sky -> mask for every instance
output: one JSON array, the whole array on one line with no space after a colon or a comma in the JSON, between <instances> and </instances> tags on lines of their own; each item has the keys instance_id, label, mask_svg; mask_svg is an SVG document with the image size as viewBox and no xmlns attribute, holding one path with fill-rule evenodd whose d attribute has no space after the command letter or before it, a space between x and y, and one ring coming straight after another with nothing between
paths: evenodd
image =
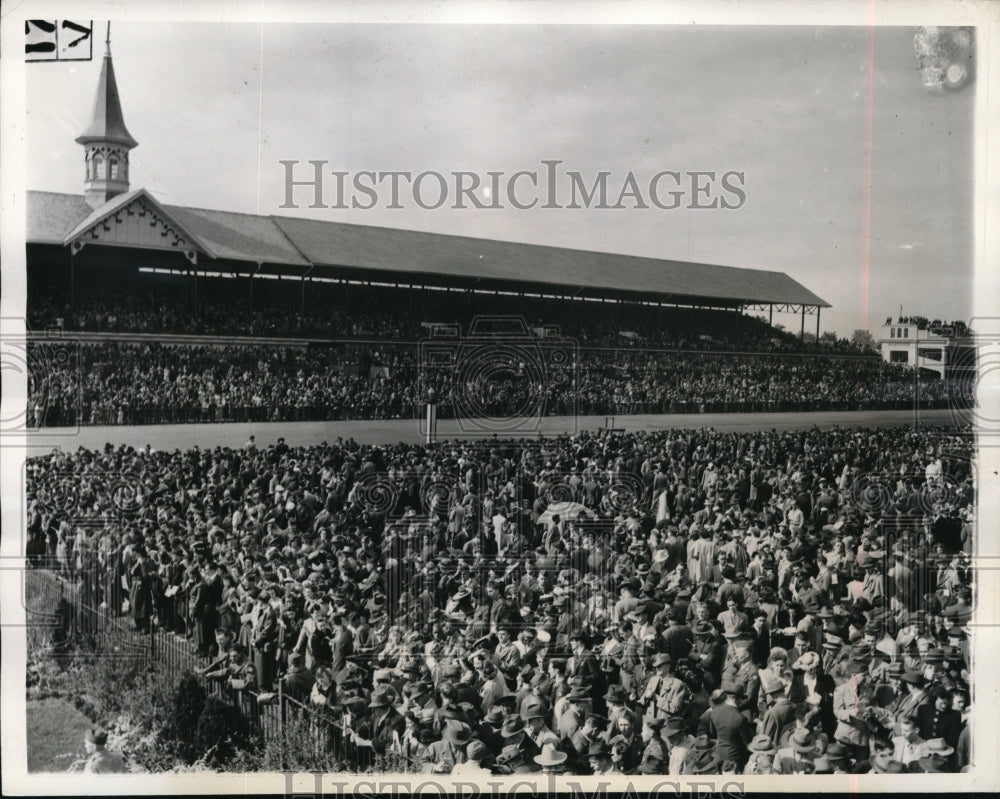
<instances>
[{"instance_id":1,"label":"sky","mask_svg":"<svg viewBox=\"0 0 1000 799\"><path fill-rule=\"evenodd\" d=\"M877 328L890 313L968 320L973 294L973 88L936 94L923 88L914 53L913 27L874 27L870 61L866 27L777 27L649 25L529 25L158 23L115 21L111 31L114 64L127 127L140 144L131 154L131 186L144 187L164 203L266 214L280 214L786 272L833 306L822 311L821 329L849 337L855 328ZM393 210L383 183L373 209L308 208L312 192L295 190L299 209L286 209L283 159L301 162L297 180L311 176L310 160L327 161L326 171L395 171L475 172L541 171L543 160L561 160L560 170L578 170L588 184L606 170L612 205L629 171L646 194L651 176L663 171L740 171L746 200L736 209L680 208L513 208L419 207L406 189ZM72 141L89 123L100 60L26 65L28 188L82 194L84 148ZM797 314L774 317L797 332ZM324 187L328 204L335 187L331 177Z\"/></svg>"}]
</instances>

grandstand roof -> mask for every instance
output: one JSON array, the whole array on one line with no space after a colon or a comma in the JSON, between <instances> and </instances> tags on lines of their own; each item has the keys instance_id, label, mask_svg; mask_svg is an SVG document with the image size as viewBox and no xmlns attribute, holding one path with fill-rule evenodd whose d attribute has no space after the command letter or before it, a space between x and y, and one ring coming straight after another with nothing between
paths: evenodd
<instances>
[{"instance_id":1,"label":"grandstand roof","mask_svg":"<svg viewBox=\"0 0 1000 799\"><path fill-rule=\"evenodd\" d=\"M163 209L190 233L206 244L214 257L255 264L266 263L270 273L394 282L419 280L422 284L476 287L491 290L551 291L555 287L576 289L579 294L636 299L638 295L681 303L724 304L762 303L829 307L828 303L784 273L466 237L279 216L265 216L163 205ZM81 196L43 192L28 192L27 235L28 243L62 244L83 221L96 215ZM211 268L204 260L198 268Z\"/></svg>"}]
</instances>

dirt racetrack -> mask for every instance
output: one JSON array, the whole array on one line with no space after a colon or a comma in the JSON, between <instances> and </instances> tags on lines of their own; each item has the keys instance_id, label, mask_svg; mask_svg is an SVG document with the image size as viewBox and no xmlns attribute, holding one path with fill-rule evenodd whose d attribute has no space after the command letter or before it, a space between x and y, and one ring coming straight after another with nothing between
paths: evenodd
<instances>
[{"instance_id":1,"label":"dirt racetrack","mask_svg":"<svg viewBox=\"0 0 1000 799\"><path fill-rule=\"evenodd\" d=\"M372 444L423 442L423 432L417 420L376 420L369 421L245 423L81 427L77 429L51 428L29 431L26 442L28 455L38 455L58 447L74 450L81 446L90 449L102 448L107 443L166 449L213 448L217 446L240 447L253 434L259 446L266 446L282 435L291 446L334 441L339 437ZM925 426L961 424L952 411L945 410L901 411L644 415L613 417L613 428L627 431L709 427L732 432L843 427L854 428L909 425ZM604 428L609 420L602 416L544 417L536 428L497 433L500 438L564 434L584 430L594 431ZM442 420L438 427L438 439L489 439L492 433L488 423L459 425L455 420Z\"/></svg>"}]
</instances>

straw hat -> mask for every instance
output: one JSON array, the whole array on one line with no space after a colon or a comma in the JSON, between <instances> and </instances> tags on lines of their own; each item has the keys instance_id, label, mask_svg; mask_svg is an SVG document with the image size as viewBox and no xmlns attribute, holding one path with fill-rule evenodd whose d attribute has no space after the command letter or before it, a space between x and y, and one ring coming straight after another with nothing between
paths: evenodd
<instances>
[{"instance_id":1,"label":"straw hat","mask_svg":"<svg viewBox=\"0 0 1000 799\"><path fill-rule=\"evenodd\" d=\"M773 742L770 736L762 734L754 737L748 746L749 751L760 753L772 753L776 752Z\"/></svg>"},{"instance_id":2,"label":"straw hat","mask_svg":"<svg viewBox=\"0 0 1000 799\"><path fill-rule=\"evenodd\" d=\"M557 749L555 745L551 743L545 743L542 749L542 752L534 757L535 763L544 767L558 765L564 763L567 759L567 754Z\"/></svg>"},{"instance_id":3,"label":"straw hat","mask_svg":"<svg viewBox=\"0 0 1000 799\"><path fill-rule=\"evenodd\" d=\"M815 740L808 730L801 729L795 731L791 737L790 744L794 750L801 753L812 752L815 748Z\"/></svg>"}]
</instances>

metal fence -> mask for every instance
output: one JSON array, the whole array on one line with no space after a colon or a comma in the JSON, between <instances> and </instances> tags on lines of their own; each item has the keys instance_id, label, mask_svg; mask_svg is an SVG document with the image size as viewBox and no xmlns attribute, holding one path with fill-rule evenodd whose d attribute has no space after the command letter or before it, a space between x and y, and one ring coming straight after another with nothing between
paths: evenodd
<instances>
[{"instance_id":1,"label":"metal fence","mask_svg":"<svg viewBox=\"0 0 1000 799\"><path fill-rule=\"evenodd\" d=\"M186 670L198 675L213 659L199 655L190 641L153 624L148 631L137 629L132 619L103 604L95 608L86 599L86 592L80 582L65 579L43 567L25 571L25 606L28 612L27 629L47 632L56 648L73 642L108 656L144 658L176 684ZM238 708L265 745L268 741L287 741L285 727L292 719L299 751L313 749L318 764L337 762L349 768L353 765L339 744L341 737L332 721L284 693L278 679L276 692L267 694L249 690L235 690L227 681L202 678L206 692Z\"/></svg>"}]
</instances>

